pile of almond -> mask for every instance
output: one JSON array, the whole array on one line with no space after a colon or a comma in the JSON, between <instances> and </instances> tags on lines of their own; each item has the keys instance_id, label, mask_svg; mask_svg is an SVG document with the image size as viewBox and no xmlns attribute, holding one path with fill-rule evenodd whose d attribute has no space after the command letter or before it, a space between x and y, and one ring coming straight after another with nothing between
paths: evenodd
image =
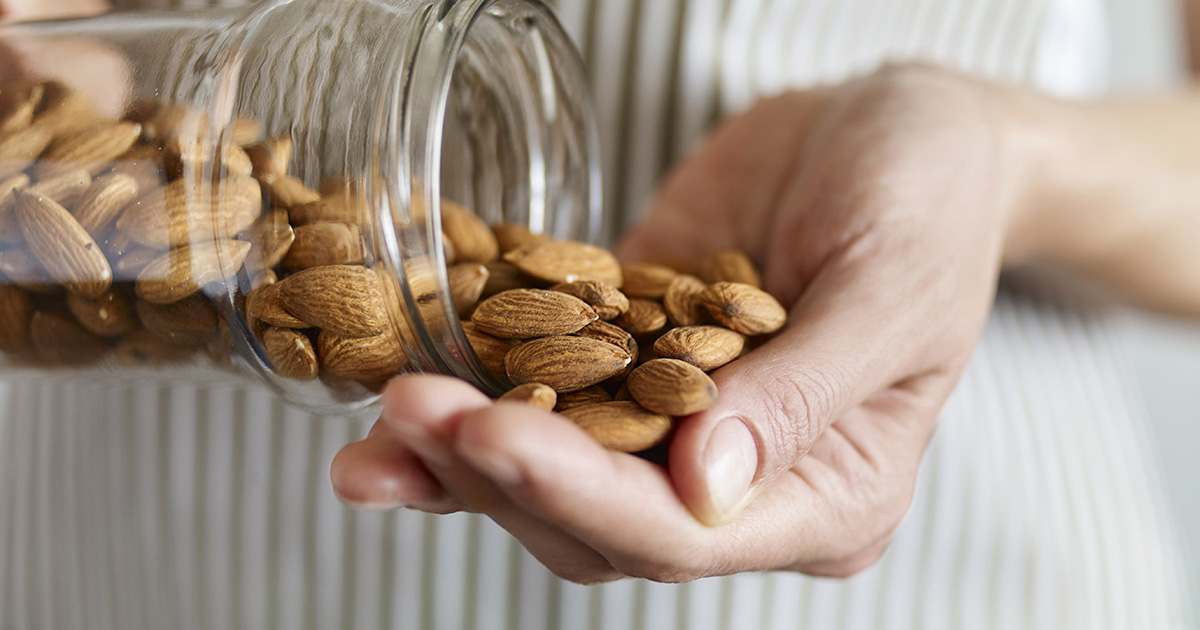
<instances>
[{"instance_id":1,"label":"pile of almond","mask_svg":"<svg viewBox=\"0 0 1200 630\"><path fill-rule=\"evenodd\" d=\"M276 376L299 381L321 380L334 389L378 390L392 376L413 369L404 348L413 331L395 314L404 304L367 247L372 222L369 205L348 180L332 179L315 191L289 172L293 159L289 137L264 138L256 121L236 118L214 141L205 113L163 101L137 102L119 119L99 115L86 95L56 81L0 81L0 348L11 360L32 365L87 365L110 359L137 365L185 361L204 355L225 363L238 352L229 324L245 325L255 351ZM773 333L785 323L785 309L760 287L759 275L745 255L732 251L715 254L688 271L647 263L621 265L608 250L582 243L552 240L513 223L490 226L465 207L443 199L441 217L448 288L468 341L483 366L502 382L517 386L502 397L560 411L608 447L637 453L664 441L676 418L710 408L718 393L707 373L737 358L752 339ZM419 302L438 295L437 275L432 268L408 275L408 287ZM412 219L420 225L426 215L412 207Z\"/></svg>"}]
</instances>

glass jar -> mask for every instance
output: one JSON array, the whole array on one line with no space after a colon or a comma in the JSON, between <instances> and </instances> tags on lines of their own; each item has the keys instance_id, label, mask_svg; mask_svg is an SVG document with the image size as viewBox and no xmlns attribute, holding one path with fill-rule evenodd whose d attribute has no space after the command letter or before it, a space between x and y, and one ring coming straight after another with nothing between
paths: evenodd
<instances>
[{"instance_id":1,"label":"glass jar","mask_svg":"<svg viewBox=\"0 0 1200 630\"><path fill-rule=\"evenodd\" d=\"M252 372L289 401L321 413L342 412L371 403L386 378L409 370L457 375L494 394L506 387L472 352L451 296L449 262L482 259L472 252L450 252L443 219L518 224L559 239L595 240L601 223L597 141L581 61L551 12L537 0L274 0L246 8L180 12L118 12L88 18L8 25L0 30L0 350L9 369L54 367L124 369L211 363Z\"/></svg>"}]
</instances>

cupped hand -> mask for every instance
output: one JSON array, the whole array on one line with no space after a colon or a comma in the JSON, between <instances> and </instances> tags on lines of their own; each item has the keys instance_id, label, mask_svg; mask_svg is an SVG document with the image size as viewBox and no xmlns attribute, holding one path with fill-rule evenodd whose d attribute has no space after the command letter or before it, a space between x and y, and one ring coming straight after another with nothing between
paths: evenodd
<instances>
[{"instance_id":1,"label":"cupped hand","mask_svg":"<svg viewBox=\"0 0 1200 630\"><path fill-rule=\"evenodd\" d=\"M750 253L764 271L764 286L790 308L789 326L769 342L712 375L721 392L715 408L681 420L670 445L668 468L599 447L569 422L525 406L493 403L466 384L442 377L420 376L399 378L386 389L381 419L367 440L348 446L333 462L335 490L350 504L377 507L408 506L435 512L481 511L507 529L556 574L583 583L635 576L670 582L753 570L784 569L841 577L864 569L879 557L910 505L918 466L939 414L982 330L1004 258L1021 256L1021 235L1029 231L1023 209L1030 166L1023 156L1030 141L1007 89L926 67L894 67L837 88L791 93L761 102L723 124L667 181L642 224L624 240L620 253L631 259L691 259L732 246Z\"/></svg>"}]
</instances>

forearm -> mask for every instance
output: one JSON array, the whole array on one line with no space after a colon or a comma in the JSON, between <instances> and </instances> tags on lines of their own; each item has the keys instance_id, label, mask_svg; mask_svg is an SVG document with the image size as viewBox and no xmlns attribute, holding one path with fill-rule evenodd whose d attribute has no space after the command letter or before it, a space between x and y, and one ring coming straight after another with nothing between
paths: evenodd
<instances>
[{"instance_id":1,"label":"forearm","mask_svg":"<svg viewBox=\"0 0 1200 630\"><path fill-rule=\"evenodd\" d=\"M1010 241L1009 262L1043 259L1081 271L1151 308L1200 318L1200 90L1142 99L1110 99L1086 102L1070 102L1023 95L1014 109L1020 125L1028 185Z\"/></svg>"}]
</instances>

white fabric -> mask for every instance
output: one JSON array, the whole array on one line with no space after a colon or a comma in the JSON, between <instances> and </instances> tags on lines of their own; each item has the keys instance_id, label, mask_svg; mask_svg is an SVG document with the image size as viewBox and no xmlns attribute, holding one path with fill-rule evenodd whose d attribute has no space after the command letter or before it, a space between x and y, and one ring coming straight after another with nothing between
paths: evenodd
<instances>
[{"instance_id":1,"label":"white fabric","mask_svg":"<svg viewBox=\"0 0 1200 630\"><path fill-rule=\"evenodd\" d=\"M336 449L366 432L366 419L316 418L281 404L263 389L231 380L210 382L145 375L14 375L4 382L0 426L0 629L165 628L627 629L1126 629L1187 627L1175 539L1141 435L1142 415L1110 310L1036 283L1006 283L976 354L948 405L921 471L914 506L881 562L855 578L839 582L781 573L743 575L674 586L632 581L598 587L581 587L555 579L500 529L479 516L357 513L339 506L328 485L327 467ZM874 68L882 59L926 58L991 77L1076 95L1103 89L1104 43L1099 3L1086 0L565 0L557 4L565 23L588 57L601 122L609 212L640 208L667 166L696 144L719 116L781 89L837 80Z\"/></svg>"}]
</instances>

